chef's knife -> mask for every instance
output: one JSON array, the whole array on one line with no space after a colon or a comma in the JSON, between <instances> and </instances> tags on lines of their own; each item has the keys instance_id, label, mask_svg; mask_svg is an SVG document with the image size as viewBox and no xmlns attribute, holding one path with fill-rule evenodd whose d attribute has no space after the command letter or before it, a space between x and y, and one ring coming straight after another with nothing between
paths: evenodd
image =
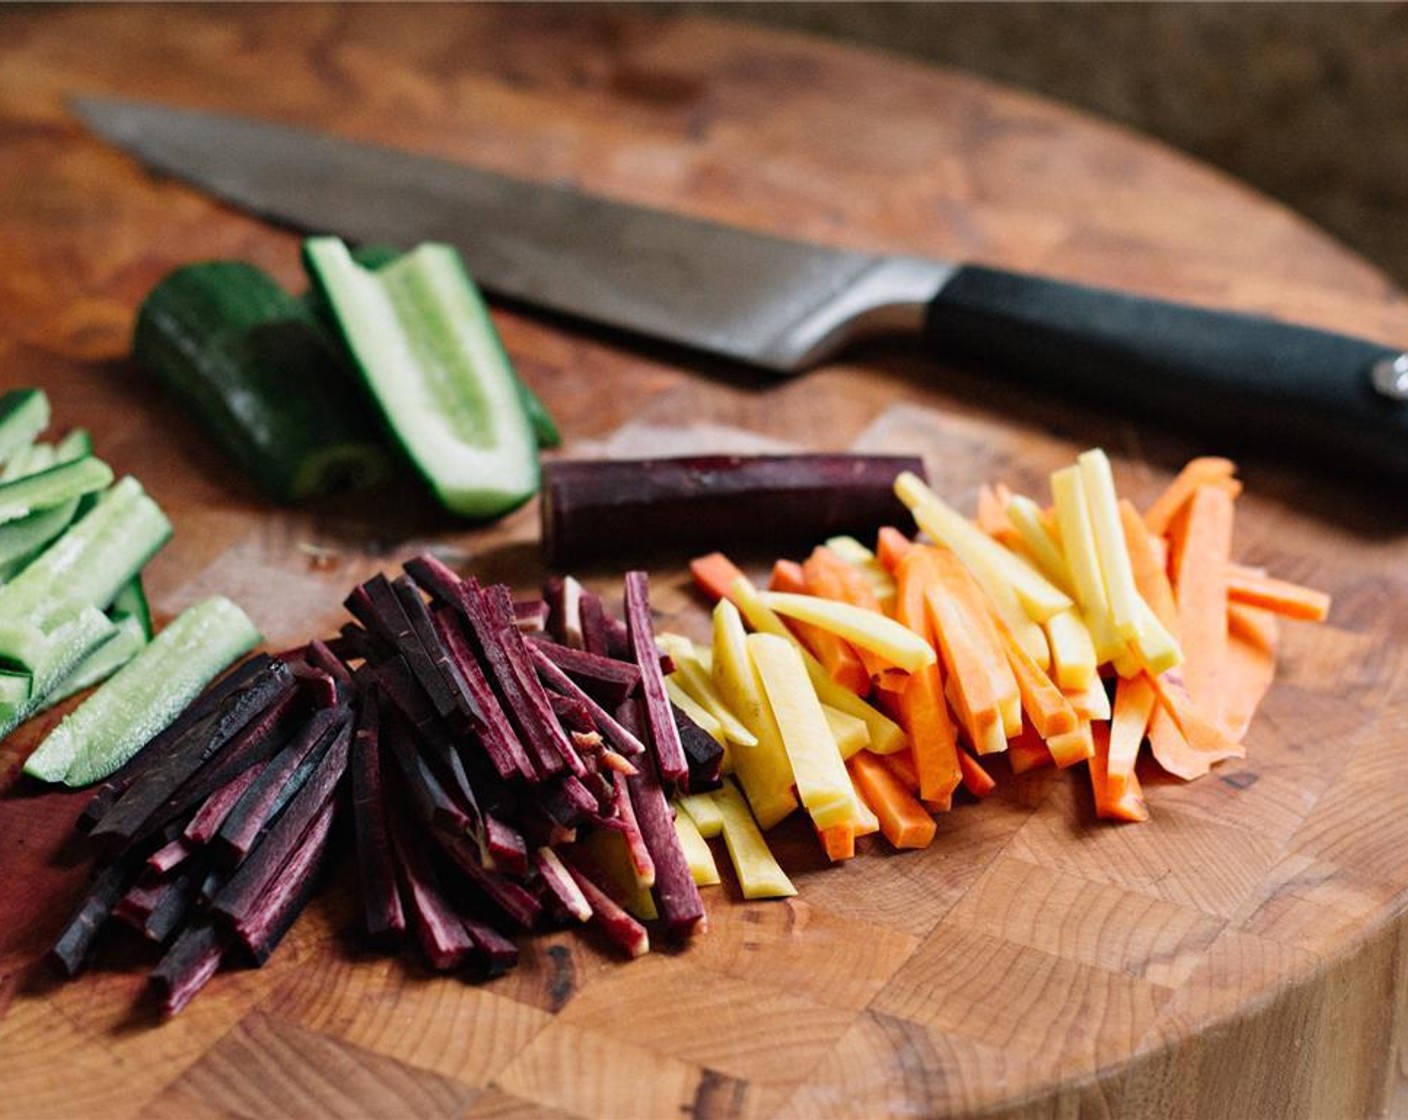
<instances>
[{"instance_id":1,"label":"chef's knife","mask_svg":"<svg viewBox=\"0 0 1408 1120\"><path fill-rule=\"evenodd\" d=\"M113 99L82 98L74 106L89 128L150 166L280 224L366 242L446 241L460 248L471 274L492 294L733 359L781 376L803 371L862 335L895 332L920 334L936 351L1138 415L1408 480L1408 354L1377 343L1259 317L1165 302L977 265L849 251L794 242L579 193L564 186L515 179L456 163L248 119Z\"/></svg>"}]
</instances>

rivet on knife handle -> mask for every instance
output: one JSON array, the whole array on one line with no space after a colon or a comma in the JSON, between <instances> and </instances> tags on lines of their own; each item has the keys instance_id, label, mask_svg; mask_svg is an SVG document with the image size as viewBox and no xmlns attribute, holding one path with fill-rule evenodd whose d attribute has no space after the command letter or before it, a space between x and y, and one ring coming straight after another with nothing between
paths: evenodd
<instances>
[{"instance_id":1,"label":"rivet on knife handle","mask_svg":"<svg viewBox=\"0 0 1408 1120\"><path fill-rule=\"evenodd\" d=\"M1371 380L1376 390L1388 399L1396 401L1408 401L1408 353L1400 353L1391 357L1385 357L1374 363L1371 370Z\"/></svg>"}]
</instances>

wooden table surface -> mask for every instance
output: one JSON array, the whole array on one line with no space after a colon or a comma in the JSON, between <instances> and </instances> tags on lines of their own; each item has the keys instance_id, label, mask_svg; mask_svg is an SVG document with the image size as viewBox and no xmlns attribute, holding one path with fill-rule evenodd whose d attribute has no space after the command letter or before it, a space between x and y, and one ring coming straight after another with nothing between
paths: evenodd
<instances>
[{"instance_id":1,"label":"wooden table surface","mask_svg":"<svg viewBox=\"0 0 1408 1120\"><path fill-rule=\"evenodd\" d=\"M1357 1116L1406 1109L1408 789L1404 773L1408 544L1401 501L1250 459L1234 548L1239 557L1335 593L1329 626L1286 626L1281 677L1250 735L1248 757L1188 786L1148 776L1148 825L1098 824L1080 774L1035 773L944 816L931 849L896 856L871 843L848 866L828 867L800 828L778 830L798 899L745 905L731 882L707 894L712 931L686 947L626 964L592 936L529 938L517 972L481 987L357 949L346 874L311 907L264 970L223 973L175 1021L158 1023L142 1003L143 960L111 958L77 982L58 986L35 964L72 905L87 869L58 855L81 799L38 791L17 777L34 728L0 746L0 1114L6 1117L579 1116ZM176 538L151 566L148 585L160 618L215 590L244 602L275 648L335 628L349 584L431 543L526 591L541 579L533 506L482 532L449 523L410 487L374 504L344 500L295 514L267 507L125 358L135 306L159 276L186 260L239 256L298 286L297 240L143 171L83 132L63 104L71 92L108 92L268 116L831 244L966 258L1288 317L1395 341L1408 340L1408 305L1384 278L1279 206L1148 141L967 77L811 40L707 22L570 8L359 8L37 8L0 10L0 383L47 388L60 426L88 425L104 458L141 478L172 515ZM935 365L902 348L881 348L788 383L757 384L660 350L634 351L519 314L496 315L517 367L559 415L570 454L770 441L803 448L879 447L925 453L937 488L965 506L984 477L1039 491L1050 468L1096 442L1111 451L1122 491L1145 502L1198 445L1176 434ZM653 577L666 622L700 634L706 616L675 561L660 560ZM602 591L618 587L618 569L586 573Z\"/></svg>"}]
</instances>

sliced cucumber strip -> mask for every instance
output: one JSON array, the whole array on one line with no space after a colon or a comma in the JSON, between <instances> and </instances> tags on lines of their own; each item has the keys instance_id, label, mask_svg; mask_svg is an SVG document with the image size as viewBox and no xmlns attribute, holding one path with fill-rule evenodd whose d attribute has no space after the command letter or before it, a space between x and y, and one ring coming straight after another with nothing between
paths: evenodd
<instances>
[{"instance_id":1,"label":"sliced cucumber strip","mask_svg":"<svg viewBox=\"0 0 1408 1120\"><path fill-rule=\"evenodd\" d=\"M0 661L9 669L28 673L48 655L50 635L34 623L25 618L0 618ZM66 618L62 616L55 619L55 630L59 629L78 612L72 608Z\"/></svg>"},{"instance_id":2,"label":"sliced cucumber strip","mask_svg":"<svg viewBox=\"0 0 1408 1120\"><path fill-rule=\"evenodd\" d=\"M102 682L128 662L148 644L149 636L144 630L140 619L134 615L115 621L116 633L88 654L41 699L33 714L37 714L50 708L77 693Z\"/></svg>"},{"instance_id":3,"label":"sliced cucumber strip","mask_svg":"<svg viewBox=\"0 0 1408 1120\"><path fill-rule=\"evenodd\" d=\"M22 519L0 525L0 581L10 581L72 523L78 511L81 499L75 498L56 506L35 512Z\"/></svg>"},{"instance_id":4,"label":"sliced cucumber strip","mask_svg":"<svg viewBox=\"0 0 1408 1120\"><path fill-rule=\"evenodd\" d=\"M24 517L36 510L50 508L88 493L102 490L114 480L111 468L101 460L88 456L0 484L0 522L10 522Z\"/></svg>"},{"instance_id":5,"label":"sliced cucumber strip","mask_svg":"<svg viewBox=\"0 0 1408 1120\"><path fill-rule=\"evenodd\" d=\"M72 521L96 502L96 495L92 493L37 512L24 518L0 526L0 583L9 581L66 529ZM55 463L71 462L92 454L92 442L88 431L75 428L54 446Z\"/></svg>"},{"instance_id":6,"label":"sliced cucumber strip","mask_svg":"<svg viewBox=\"0 0 1408 1120\"><path fill-rule=\"evenodd\" d=\"M106 640L116 634L115 625L92 605L66 601L52 608L49 629L41 629L25 619L0 619L0 657L6 669L28 672L33 679L30 697L37 699L101 640ZM104 625L94 619L95 614L103 619Z\"/></svg>"},{"instance_id":7,"label":"sliced cucumber strip","mask_svg":"<svg viewBox=\"0 0 1408 1120\"><path fill-rule=\"evenodd\" d=\"M76 608L70 605L64 610L65 619L57 623L48 636L48 642L42 654L33 659L29 698L16 707L0 705L0 739L40 709L46 696L88 655L115 636L117 628L102 612L88 605Z\"/></svg>"},{"instance_id":8,"label":"sliced cucumber strip","mask_svg":"<svg viewBox=\"0 0 1408 1120\"><path fill-rule=\"evenodd\" d=\"M8 462L16 452L32 443L41 431L48 426L50 419L50 406L46 395L40 389L29 388L11 390L0 396L0 462Z\"/></svg>"},{"instance_id":9,"label":"sliced cucumber strip","mask_svg":"<svg viewBox=\"0 0 1408 1120\"><path fill-rule=\"evenodd\" d=\"M81 602L105 609L120 590L170 537L171 527L165 515L134 478L125 477L101 495L95 506L0 590L0 617L29 619L46 631L50 628L47 619L55 603Z\"/></svg>"},{"instance_id":10,"label":"sliced cucumber strip","mask_svg":"<svg viewBox=\"0 0 1408 1120\"><path fill-rule=\"evenodd\" d=\"M47 469L55 465L57 459L55 445L43 442L35 442L17 451L6 463L4 469L0 473L0 483L12 481Z\"/></svg>"},{"instance_id":11,"label":"sliced cucumber strip","mask_svg":"<svg viewBox=\"0 0 1408 1120\"><path fill-rule=\"evenodd\" d=\"M131 659L152 639L153 629L150 610L139 573L117 593L107 614L116 626L116 634L89 654L43 698L35 713L44 711L76 693L100 683Z\"/></svg>"},{"instance_id":12,"label":"sliced cucumber strip","mask_svg":"<svg viewBox=\"0 0 1408 1120\"><path fill-rule=\"evenodd\" d=\"M537 491L539 477L536 441L524 409L519 385L485 306L454 250L444 245L425 245L372 271L357 264L339 239L317 237L304 243L304 261L356 364L402 447L447 509L470 518L501 516Z\"/></svg>"},{"instance_id":13,"label":"sliced cucumber strip","mask_svg":"<svg viewBox=\"0 0 1408 1120\"><path fill-rule=\"evenodd\" d=\"M212 679L261 640L257 631L243 611L227 599L216 596L187 609L141 651L68 716L48 736L25 764L25 772L42 779L77 786L91 783L112 774L176 717Z\"/></svg>"},{"instance_id":14,"label":"sliced cucumber strip","mask_svg":"<svg viewBox=\"0 0 1408 1120\"><path fill-rule=\"evenodd\" d=\"M56 461L61 463L73 461L92 454L93 450L91 435L85 428L74 428L55 444Z\"/></svg>"}]
</instances>

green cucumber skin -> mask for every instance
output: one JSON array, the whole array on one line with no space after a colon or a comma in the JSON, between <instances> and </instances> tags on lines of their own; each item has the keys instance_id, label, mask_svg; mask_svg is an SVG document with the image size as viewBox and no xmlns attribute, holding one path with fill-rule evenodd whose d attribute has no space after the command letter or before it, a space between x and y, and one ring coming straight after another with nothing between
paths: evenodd
<instances>
[{"instance_id":1,"label":"green cucumber skin","mask_svg":"<svg viewBox=\"0 0 1408 1120\"><path fill-rule=\"evenodd\" d=\"M9 582L21 571L72 523L78 511L81 499L74 498L63 504L38 511L22 519L0 525L0 582Z\"/></svg>"},{"instance_id":2,"label":"green cucumber skin","mask_svg":"<svg viewBox=\"0 0 1408 1120\"><path fill-rule=\"evenodd\" d=\"M153 620L140 571L131 578L113 598L109 612L114 621L120 623L129 618L135 619L140 627L145 639L150 640L154 635Z\"/></svg>"},{"instance_id":3,"label":"green cucumber skin","mask_svg":"<svg viewBox=\"0 0 1408 1120\"><path fill-rule=\"evenodd\" d=\"M21 519L0 525L0 583L8 582L65 530L82 513L96 503L97 493L91 492L83 496L33 513ZM74 429L55 445L55 463L60 464L76 461L92 454L92 439L86 429Z\"/></svg>"},{"instance_id":4,"label":"green cucumber skin","mask_svg":"<svg viewBox=\"0 0 1408 1120\"><path fill-rule=\"evenodd\" d=\"M0 396L0 462L6 462L20 449L30 444L50 423L50 407L48 399L42 390L34 388L12 389Z\"/></svg>"},{"instance_id":5,"label":"green cucumber skin","mask_svg":"<svg viewBox=\"0 0 1408 1120\"><path fill-rule=\"evenodd\" d=\"M166 726L230 663L249 652L261 640L257 629L240 608L219 595L188 608L72 712L52 731L26 763L24 771L34 777L75 786L90 784L112 774Z\"/></svg>"},{"instance_id":6,"label":"green cucumber skin","mask_svg":"<svg viewBox=\"0 0 1408 1120\"><path fill-rule=\"evenodd\" d=\"M521 504L539 489L537 443L525 412L517 379L482 300L454 251L446 246L425 245L373 271L358 266L340 240L315 237L304 243L304 262L316 288L333 315L348 350L402 448L448 511L470 518L497 518Z\"/></svg>"},{"instance_id":7,"label":"green cucumber skin","mask_svg":"<svg viewBox=\"0 0 1408 1120\"><path fill-rule=\"evenodd\" d=\"M516 376L517 385L523 407L533 432L538 447L542 449L554 449L561 445L562 437L554 419L543 401L530 386Z\"/></svg>"},{"instance_id":8,"label":"green cucumber skin","mask_svg":"<svg viewBox=\"0 0 1408 1120\"><path fill-rule=\"evenodd\" d=\"M240 261L213 261L187 266L167 276L148 296L139 312L133 343L134 357L166 385L267 497L285 505L305 501L342 486L373 485L390 475L390 460L378 438L376 424L352 377L311 311L260 270Z\"/></svg>"},{"instance_id":9,"label":"green cucumber skin","mask_svg":"<svg viewBox=\"0 0 1408 1120\"><path fill-rule=\"evenodd\" d=\"M73 498L104 489L114 480L111 468L101 460L89 456L61 464L0 484L0 522L8 523L25 517L35 511L60 505Z\"/></svg>"}]
</instances>

